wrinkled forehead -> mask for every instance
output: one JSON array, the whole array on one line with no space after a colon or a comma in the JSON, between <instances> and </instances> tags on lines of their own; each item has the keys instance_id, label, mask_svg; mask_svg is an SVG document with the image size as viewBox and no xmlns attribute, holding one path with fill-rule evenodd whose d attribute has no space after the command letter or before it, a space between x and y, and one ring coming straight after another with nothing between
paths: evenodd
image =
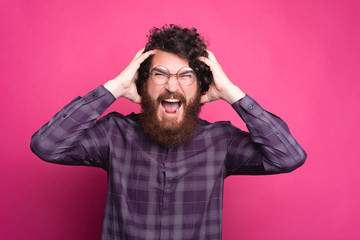
<instances>
[{"instance_id":1,"label":"wrinkled forehead","mask_svg":"<svg viewBox=\"0 0 360 240\"><path fill-rule=\"evenodd\" d=\"M171 73L175 73L180 69L184 67L189 67L189 63L187 59L182 58L175 54L167 52L161 50L157 50L157 52L153 55L150 68L151 69L157 66L161 66L166 67L169 71Z\"/></svg>"}]
</instances>

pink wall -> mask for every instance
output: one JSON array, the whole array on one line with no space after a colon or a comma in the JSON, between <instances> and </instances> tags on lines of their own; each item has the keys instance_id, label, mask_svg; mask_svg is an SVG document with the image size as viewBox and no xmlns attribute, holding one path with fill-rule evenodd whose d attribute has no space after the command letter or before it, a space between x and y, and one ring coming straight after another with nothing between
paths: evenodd
<instances>
[{"instance_id":1,"label":"pink wall","mask_svg":"<svg viewBox=\"0 0 360 240\"><path fill-rule=\"evenodd\" d=\"M102 169L53 165L40 160L29 151L30 136L58 110L76 96L86 93L119 73L146 41L145 36L151 27L171 23L197 27L209 41L209 47L215 54L230 78L265 107L283 118L308 154L307 164L293 173L275 176L250 176L231 177L226 180L224 205L223 240L245 240L360 239L359 197L360 137L359 125L360 57L360 3L355 0L296 0L172 1L153 0L137 3L129 1L13 0L0 0L0 82L1 118L0 217L0 239L100 239L101 228L106 188L106 174ZM204 106L202 117L211 121L231 119L234 124L243 129L244 125L231 108L223 102L215 102ZM110 109L126 114L132 111L138 111L139 107L125 100L118 100Z\"/></svg>"}]
</instances>

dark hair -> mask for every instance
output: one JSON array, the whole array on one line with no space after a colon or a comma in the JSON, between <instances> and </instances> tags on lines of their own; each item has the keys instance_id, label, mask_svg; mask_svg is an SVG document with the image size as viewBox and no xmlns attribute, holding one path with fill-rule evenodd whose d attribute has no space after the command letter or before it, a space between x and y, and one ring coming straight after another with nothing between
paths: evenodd
<instances>
[{"instance_id":1,"label":"dark hair","mask_svg":"<svg viewBox=\"0 0 360 240\"><path fill-rule=\"evenodd\" d=\"M151 50L156 49L175 54L182 58L188 60L190 67L195 71L199 84L201 92L203 93L207 91L211 82L213 81L213 77L209 67L198 59L199 56L203 56L208 57L208 55L204 41L195 28L183 28L179 26L171 24L172 25L165 25L161 28L157 28L155 27L150 30L150 35L148 35L148 41L146 44L144 52ZM136 84L138 92L141 95L143 85L147 80L149 76L150 67L152 59L152 56L151 56L143 62L138 70L138 76L136 80Z\"/></svg>"}]
</instances>

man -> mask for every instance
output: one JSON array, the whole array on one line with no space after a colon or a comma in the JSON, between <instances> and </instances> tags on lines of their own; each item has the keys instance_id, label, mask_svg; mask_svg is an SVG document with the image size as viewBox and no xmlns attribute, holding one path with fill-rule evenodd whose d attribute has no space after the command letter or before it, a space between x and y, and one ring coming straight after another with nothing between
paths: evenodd
<instances>
[{"instance_id":1,"label":"man","mask_svg":"<svg viewBox=\"0 0 360 240\"><path fill-rule=\"evenodd\" d=\"M33 136L31 144L32 151L45 161L63 164L95 166L105 169L108 173L108 187L103 226L102 239L221 239L223 191L224 178L230 175L249 174L274 174L292 171L303 164L306 158L306 154L289 132L286 124L276 116L265 111L250 97L246 95L228 79L212 53L206 50L206 46L196 30L171 25L152 29L146 48L139 51L131 62L117 77L94 90L85 96L76 98L59 112ZM250 133L244 132L233 126L228 122L217 122L212 124L198 118L202 104L220 99L229 103L246 123ZM124 116L118 113L111 113L100 119L96 119L120 96L141 104L143 113Z\"/></svg>"}]
</instances>

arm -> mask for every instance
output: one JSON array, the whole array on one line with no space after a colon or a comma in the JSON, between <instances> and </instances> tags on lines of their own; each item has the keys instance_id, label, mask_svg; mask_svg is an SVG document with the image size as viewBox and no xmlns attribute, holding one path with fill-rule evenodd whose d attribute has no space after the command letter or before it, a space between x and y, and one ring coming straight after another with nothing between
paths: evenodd
<instances>
[{"instance_id":1,"label":"arm","mask_svg":"<svg viewBox=\"0 0 360 240\"><path fill-rule=\"evenodd\" d=\"M246 124L250 133L243 132L238 129L232 130L232 139L228 147L227 162L227 167L229 174L270 174L286 172L290 172L303 164L306 158L306 153L292 136L285 122L276 116L266 111L255 101L250 97L245 94L227 78L213 54L209 51L209 58L202 57L199 59L209 66L213 74L214 80L207 93L202 98L203 103L222 99L231 104Z\"/></svg>"},{"instance_id":2,"label":"arm","mask_svg":"<svg viewBox=\"0 0 360 240\"><path fill-rule=\"evenodd\" d=\"M38 131L32 137L30 146L32 151L42 159L54 163L74 165L86 165L107 168L108 145L106 133L106 118L97 120L106 109L119 97L124 97L134 102L140 102L140 97L137 92L135 82L135 76L138 68L143 61L155 51L150 51L143 53L143 49L141 49L127 67L114 79L109 81L83 97L77 97L60 111L47 123Z\"/></svg>"},{"instance_id":3,"label":"arm","mask_svg":"<svg viewBox=\"0 0 360 240\"><path fill-rule=\"evenodd\" d=\"M266 111L254 100L250 96L246 96L232 104L232 106L244 121L250 133L246 133L236 129L233 133L231 143L229 144L227 158L227 168L229 174L269 174L284 173L292 171L301 166L304 162L306 158L306 153L301 147L291 134L288 127L284 121L278 117Z\"/></svg>"},{"instance_id":4,"label":"arm","mask_svg":"<svg viewBox=\"0 0 360 240\"><path fill-rule=\"evenodd\" d=\"M106 160L102 156L107 156L106 152L106 136L103 130L100 126L94 127L97 122L97 119L115 100L114 96L101 85L83 97L77 97L56 114L52 119L38 130L32 137L30 145L32 151L40 158L46 161L60 164L73 165L81 165L96 166L106 168ZM87 130L92 129L92 131Z\"/></svg>"}]
</instances>

